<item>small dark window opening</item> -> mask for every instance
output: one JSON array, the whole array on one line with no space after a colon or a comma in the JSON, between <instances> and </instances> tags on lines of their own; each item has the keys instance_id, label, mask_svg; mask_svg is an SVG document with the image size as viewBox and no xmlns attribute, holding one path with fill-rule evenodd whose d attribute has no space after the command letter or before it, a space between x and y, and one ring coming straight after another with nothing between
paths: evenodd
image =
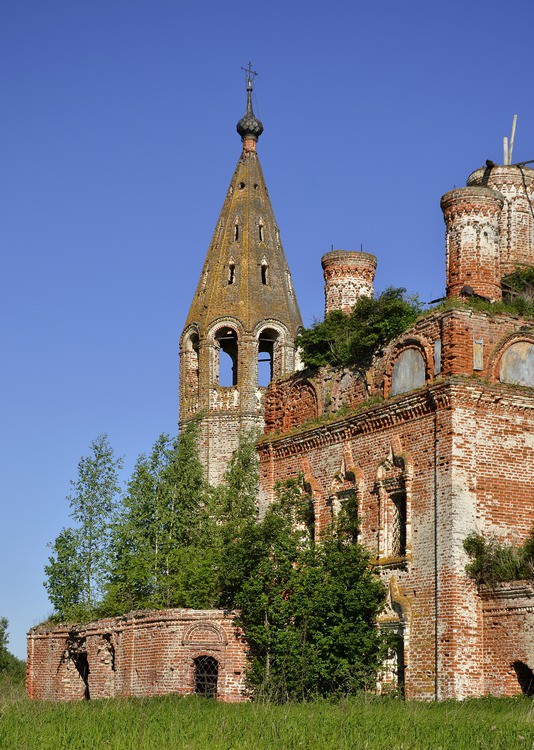
<instances>
[{"instance_id":1,"label":"small dark window opening","mask_svg":"<svg viewBox=\"0 0 534 750\"><path fill-rule=\"evenodd\" d=\"M258 385L265 387L270 383L274 375L274 356L275 346L278 334L274 329L265 329L259 334L258 345Z\"/></svg>"},{"instance_id":2,"label":"small dark window opening","mask_svg":"<svg viewBox=\"0 0 534 750\"><path fill-rule=\"evenodd\" d=\"M260 223L259 226L259 241L262 242L264 241L264 225Z\"/></svg>"},{"instance_id":3,"label":"small dark window opening","mask_svg":"<svg viewBox=\"0 0 534 750\"><path fill-rule=\"evenodd\" d=\"M235 279L235 264L231 263L229 266L228 284L233 286Z\"/></svg>"},{"instance_id":4,"label":"small dark window opening","mask_svg":"<svg viewBox=\"0 0 534 750\"><path fill-rule=\"evenodd\" d=\"M233 329L227 328L223 328L217 332L215 338L219 346L219 385L225 387L236 386L238 381L238 342L237 335Z\"/></svg>"},{"instance_id":5,"label":"small dark window opening","mask_svg":"<svg viewBox=\"0 0 534 750\"><path fill-rule=\"evenodd\" d=\"M90 672L87 654L86 652L80 652L73 655L73 661L78 672L85 685L84 697L85 701L90 699L89 682L89 676Z\"/></svg>"},{"instance_id":6,"label":"small dark window opening","mask_svg":"<svg viewBox=\"0 0 534 750\"><path fill-rule=\"evenodd\" d=\"M238 241L239 237L239 226L238 222L235 223L234 232L234 240L237 241Z\"/></svg>"},{"instance_id":7,"label":"small dark window opening","mask_svg":"<svg viewBox=\"0 0 534 750\"><path fill-rule=\"evenodd\" d=\"M402 556L406 554L406 523L407 519L406 506L406 493L403 491L392 496L393 510L392 546L391 551L392 555L398 557Z\"/></svg>"},{"instance_id":8,"label":"small dark window opening","mask_svg":"<svg viewBox=\"0 0 534 750\"><path fill-rule=\"evenodd\" d=\"M202 696L212 698L216 698L217 694L217 689L219 665L217 660L213 657L205 655L198 657L194 660L195 670L195 693Z\"/></svg>"},{"instance_id":9,"label":"small dark window opening","mask_svg":"<svg viewBox=\"0 0 534 750\"><path fill-rule=\"evenodd\" d=\"M405 665L404 642L403 636L399 634L395 638L394 646L393 646L396 653L396 673L397 689L400 696L404 696L405 678Z\"/></svg>"},{"instance_id":10,"label":"small dark window opening","mask_svg":"<svg viewBox=\"0 0 534 750\"><path fill-rule=\"evenodd\" d=\"M262 264L261 267L261 278L263 286L268 284L268 267L266 264Z\"/></svg>"}]
</instances>

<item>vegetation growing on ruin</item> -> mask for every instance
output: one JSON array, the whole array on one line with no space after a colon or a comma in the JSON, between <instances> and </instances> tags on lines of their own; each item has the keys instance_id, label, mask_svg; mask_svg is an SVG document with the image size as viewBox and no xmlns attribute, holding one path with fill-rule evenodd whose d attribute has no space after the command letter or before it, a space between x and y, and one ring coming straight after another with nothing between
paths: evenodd
<instances>
[{"instance_id":1,"label":"vegetation growing on ruin","mask_svg":"<svg viewBox=\"0 0 534 750\"><path fill-rule=\"evenodd\" d=\"M388 343L401 334L414 323L422 311L422 305L415 296L406 296L406 289L389 287L377 298L363 297L358 300L349 314L336 310L329 313L322 322L318 322L297 337L297 345L300 349L303 361L307 367L316 367L331 365L338 367L349 366L356 368L363 375L370 365L373 357Z\"/></svg>"},{"instance_id":2,"label":"vegetation growing on ruin","mask_svg":"<svg viewBox=\"0 0 534 750\"><path fill-rule=\"evenodd\" d=\"M523 545L517 545L502 543L492 538L487 539L479 534L473 533L464 540L464 548L470 559L466 569L467 574L479 584L484 584L491 588L500 582L534 578L534 528Z\"/></svg>"},{"instance_id":3,"label":"vegetation growing on ruin","mask_svg":"<svg viewBox=\"0 0 534 750\"><path fill-rule=\"evenodd\" d=\"M517 268L515 272L504 278L502 282L503 296L502 300L493 302L477 296L457 298L455 297L447 299L435 307L431 308L428 312L432 313L440 310L453 309L467 309L494 314L512 314L530 320L534 320L534 266L523 266Z\"/></svg>"},{"instance_id":4,"label":"vegetation growing on ruin","mask_svg":"<svg viewBox=\"0 0 534 750\"><path fill-rule=\"evenodd\" d=\"M379 579L370 572L368 555L356 541L355 513L340 513L340 522L315 543L311 498L302 491L301 482L291 480L278 487L278 501L271 505L262 521L252 520L242 527L240 535L226 546L222 566L222 604L226 607L237 607L240 612L239 623L245 632L251 658L249 681L256 694L275 701L306 700L316 697L349 695L376 685L376 674L387 646L375 622L385 597L385 588Z\"/></svg>"},{"instance_id":5,"label":"vegetation growing on ruin","mask_svg":"<svg viewBox=\"0 0 534 750\"><path fill-rule=\"evenodd\" d=\"M533 739L532 702L529 698L509 699L490 698L458 702L408 703L390 698L365 696L334 702L321 700L307 703L278 705L261 703L230 704L193 696L182 698L175 696L147 699L115 699L64 704L28 700L20 691L0 692L0 747L16 750L145 750L295 750L302 748L329 750L465 750L526 750L531 748Z\"/></svg>"},{"instance_id":6,"label":"vegetation growing on ruin","mask_svg":"<svg viewBox=\"0 0 534 750\"><path fill-rule=\"evenodd\" d=\"M317 696L348 695L376 684L376 674L387 646L375 622L385 595L384 585L370 570L368 555L357 542L356 515L348 506L339 513L338 523L316 541L311 500L298 480L290 481L278 487L278 498L261 519L258 514L258 458L255 449L255 434L243 435L220 487L213 489L206 484L196 450L195 426L183 431L178 440L160 435L150 454L139 457L121 502L115 509L113 519L92 527L104 537L92 540L94 549L107 550L100 599L93 595L90 609L86 597L83 561L77 551L78 527L63 531L53 547L55 554L47 567L47 587L56 610L54 619L77 621L122 614L134 609L177 607L236 609L251 652L249 683L255 693L278 701L307 700ZM100 465L107 476L113 463L110 457ZM94 476L92 486L108 488ZM69 565L73 574L68 586ZM87 468L87 458L79 463Z\"/></svg>"}]
</instances>

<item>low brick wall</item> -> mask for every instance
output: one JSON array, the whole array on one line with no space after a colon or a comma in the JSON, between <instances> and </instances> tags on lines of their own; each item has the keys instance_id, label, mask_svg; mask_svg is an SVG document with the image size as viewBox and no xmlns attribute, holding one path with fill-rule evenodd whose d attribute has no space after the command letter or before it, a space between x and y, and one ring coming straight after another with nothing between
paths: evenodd
<instances>
[{"instance_id":1,"label":"low brick wall","mask_svg":"<svg viewBox=\"0 0 534 750\"><path fill-rule=\"evenodd\" d=\"M85 698L105 698L117 696L151 696L175 693L182 695L199 692L203 666L208 664L210 674L207 679L215 697L221 701L236 702L247 700L245 685L246 647L242 635L233 622L233 614L215 610L168 609L156 611L136 611L121 617L102 619L80 626L59 625L54 627L42 625L32 629L28 635L27 688L30 698L45 700L79 700Z\"/></svg>"},{"instance_id":2,"label":"low brick wall","mask_svg":"<svg viewBox=\"0 0 534 750\"><path fill-rule=\"evenodd\" d=\"M485 683L485 693L499 696L517 693L521 691L534 696L534 677L532 670L534 663L534 581L515 581L499 584L495 590L483 589L481 593L483 602Z\"/></svg>"}]
</instances>

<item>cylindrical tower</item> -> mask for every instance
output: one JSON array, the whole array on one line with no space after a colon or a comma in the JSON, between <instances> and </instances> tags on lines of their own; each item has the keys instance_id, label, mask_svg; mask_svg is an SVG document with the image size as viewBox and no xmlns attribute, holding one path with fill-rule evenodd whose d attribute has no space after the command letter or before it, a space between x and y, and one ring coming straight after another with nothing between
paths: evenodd
<instances>
[{"instance_id":1,"label":"cylindrical tower","mask_svg":"<svg viewBox=\"0 0 534 750\"><path fill-rule=\"evenodd\" d=\"M500 255L501 277L513 272L517 265L534 265L534 170L522 165L494 165L476 170L468 177L467 184L470 187L480 186L494 189L500 192L504 199L504 204L500 219Z\"/></svg>"},{"instance_id":2,"label":"cylindrical tower","mask_svg":"<svg viewBox=\"0 0 534 750\"><path fill-rule=\"evenodd\" d=\"M325 315L334 310L341 310L348 314L358 299L363 296L373 297L373 285L377 262L376 256L365 252L338 250L333 250L323 255L321 260L325 282Z\"/></svg>"},{"instance_id":3,"label":"cylindrical tower","mask_svg":"<svg viewBox=\"0 0 534 750\"><path fill-rule=\"evenodd\" d=\"M500 263L499 219L504 202L503 196L495 190L483 187L466 187L447 192L440 200L446 226L446 289L447 297L460 295L463 289L494 301L502 298Z\"/></svg>"}]
</instances>

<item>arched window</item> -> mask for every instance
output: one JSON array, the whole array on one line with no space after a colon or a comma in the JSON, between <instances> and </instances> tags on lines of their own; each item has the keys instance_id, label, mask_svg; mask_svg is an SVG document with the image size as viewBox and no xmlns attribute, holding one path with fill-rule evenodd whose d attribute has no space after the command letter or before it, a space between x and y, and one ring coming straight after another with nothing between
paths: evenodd
<instances>
[{"instance_id":1,"label":"arched window","mask_svg":"<svg viewBox=\"0 0 534 750\"><path fill-rule=\"evenodd\" d=\"M500 361L499 378L501 382L518 385L534 387L534 344L530 341L517 341L507 348Z\"/></svg>"},{"instance_id":2,"label":"arched window","mask_svg":"<svg viewBox=\"0 0 534 750\"><path fill-rule=\"evenodd\" d=\"M263 220L260 220L258 227L259 231L259 241L262 242L264 241L264 228L265 226Z\"/></svg>"},{"instance_id":3,"label":"arched window","mask_svg":"<svg viewBox=\"0 0 534 750\"><path fill-rule=\"evenodd\" d=\"M416 347L411 347L403 350L400 354L395 362L392 373L391 384L391 395L397 395L424 386L426 377L425 370L425 362L421 353Z\"/></svg>"},{"instance_id":4,"label":"arched window","mask_svg":"<svg viewBox=\"0 0 534 750\"><path fill-rule=\"evenodd\" d=\"M273 329L268 328L262 330L259 335L258 344L258 385L263 386L267 386L273 378L274 372L274 360L276 343L278 336L278 332Z\"/></svg>"},{"instance_id":5,"label":"arched window","mask_svg":"<svg viewBox=\"0 0 534 750\"><path fill-rule=\"evenodd\" d=\"M239 239L239 221L237 217L234 224L234 241L238 241Z\"/></svg>"},{"instance_id":6,"label":"arched window","mask_svg":"<svg viewBox=\"0 0 534 750\"><path fill-rule=\"evenodd\" d=\"M217 689L219 666L218 662L213 656L203 655L194 659L195 673L195 693L204 697L217 698Z\"/></svg>"},{"instance_id":7,"label":"arched window","mask_svg":"<svg viewBox=\"0 0 534 750\"><path fill-rule=\"evenodd\" d=\"M400 557L406 555L406 493L404 489L400 491L392 494L390 497L393 507L391 537L391 555L394 557Z\"/></svg>"},{"instance_id":8,"label":"arched window","mask_svg":"<svg viewBox=\"0 0 534 750\"><path fill-rule=\"evenodd\" d=\"M261 280L263 285L267 285L269 283L268 270L268 264L267 260L265 256L263 256L261 263Z\"/></svg>"},{"instance_id":9,"label":"arched window","mask_svg":"<svg viewBox=\"0 0 534 750\"><path fill-rule=\"evenodd\" d=\"M220 386L228 387L237 385L238 379L238 341L236 332L231 328L225 327L216 332L215 339L219 347L219 373L218 381Z\"/></svg>"}]
</instances>

